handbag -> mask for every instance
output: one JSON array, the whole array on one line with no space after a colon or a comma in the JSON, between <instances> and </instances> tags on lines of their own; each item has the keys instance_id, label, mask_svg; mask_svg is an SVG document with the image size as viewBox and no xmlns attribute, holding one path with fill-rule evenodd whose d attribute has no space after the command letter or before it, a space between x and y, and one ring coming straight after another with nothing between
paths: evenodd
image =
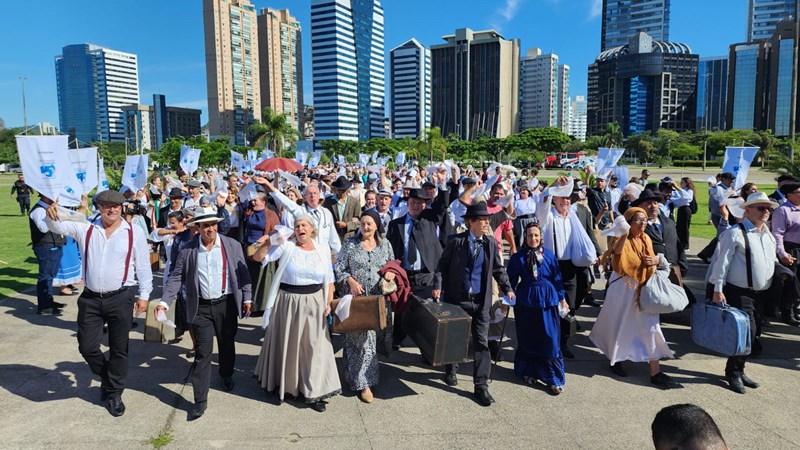
<instances>
[{"instance_id":1,"label":"handbag","mask_svg":"<svg viewBox=\"0 0 800 450\"><path fill-rule=\"evenodd\" d=\"M639 299L641 312L650 314L665 314L669 313L680 312L688 306L689 302L688 298L683 288L672 283L669 279L670 269L658 269L650 278L641 289Z\"/></svg>"},{"instance_id":2,"label":"handbag","mask_svg":"<svg viewBox=\"0 0 800 450\"><path fill-rule=\"evenodd\" d=\"M334 314L333 331L337 333L360 332L374 330L381 330L387 328L387 316L385 298L382 296L369 296L353 297L350 304L349 315L343 322ZM333 299L331 306L331 311L336 311L339 303L340 299Z\"/></svg>"},{"instance_id":3,"label":"handbag","mask_svg":"<svg viewBox=\"0 0 800 450\"><path fill-rule=\"evenodd\" d=\"M259 261L254 261L253 257L257 251L263 244L254 243L249 245L245 248L245 255L247 259L248 260L254 262L261 262Z\"/></svg>"}]
</instances>

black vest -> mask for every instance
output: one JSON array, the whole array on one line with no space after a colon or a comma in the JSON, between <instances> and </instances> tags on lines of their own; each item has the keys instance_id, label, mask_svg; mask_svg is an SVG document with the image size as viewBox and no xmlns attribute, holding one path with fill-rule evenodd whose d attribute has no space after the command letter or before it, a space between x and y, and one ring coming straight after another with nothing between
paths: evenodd
<instances>
[{"instance_id":1,"label":"black vest","mask_svg":"<svg viewBox=\"0 0 800 450\"><path fill-rule=\"evenodd\" d=\"M29 222L32 244L33 247L43 246L52 247L63 247L66 243L66 238L62 235L51 232L42 233L29 215ZM31 212L38 208L45 209L38 203L32 208Z\"/></svg>"}]
</instances>

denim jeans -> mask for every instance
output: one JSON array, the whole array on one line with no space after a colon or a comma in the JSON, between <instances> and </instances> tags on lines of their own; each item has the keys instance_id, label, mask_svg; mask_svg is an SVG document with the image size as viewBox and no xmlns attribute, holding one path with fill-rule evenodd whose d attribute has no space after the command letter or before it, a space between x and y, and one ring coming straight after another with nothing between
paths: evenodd
<instances>
[{"instance_id":1,"label":"denim jeans","mask_svg":"<svg viewBox=\"0 0 800 450\"><path fill-rule=\"evenodd\" d=\"M51 292L54 278L57 274L63 252L62 247L37 246L33 249L38 261L39 267L39 273L37 283L37 289L38 311L53 307L53 297Z\"/></svg>"}]
</instances>

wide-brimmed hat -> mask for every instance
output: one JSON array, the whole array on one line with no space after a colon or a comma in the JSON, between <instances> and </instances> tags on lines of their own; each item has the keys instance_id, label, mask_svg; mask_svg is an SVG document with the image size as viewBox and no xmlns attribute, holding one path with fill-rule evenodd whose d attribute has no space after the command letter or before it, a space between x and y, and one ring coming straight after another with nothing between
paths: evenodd
<instances>
[{"instance_id":1,"label":"wide-brimmed hat","mask_svg":"<svg viewBox=\"0 0 800 450\"><path fill-rule=\"evenodd\" d=\"M660 193L658 194L650 189L644 189L639 196L637 200L634 201L630 204L633 206L638 206L647 201L660 201L664 198Z\"/></svg>"},{"instance_id":2,"label":"wide-brimmed hat","mask_svg":"<svg viewBox=\"0 0 800 450\"><path fill-rule=\"evenodd\" d=\"M747 200L741 206L742 208L746 208L753 205L764 204L769 205L773 209L777 208L779 205L775 202L769 199L766 193L762 192L756 192L749 195Z\"/></svg>"},{"instance_id":3,"label":"wide-brimmed hat","mask_svg":"<svg viewBox=\"0 0 800 450\"><path fill-rule=\"evenodd\" d=\"M431 188L436 188L436 185L430 181L427 181L427 180L421 185L422 189Z\"/></svg>"},{"instance_id":4,"label":"wide-brimmed hat","mask_svg":"<svg viewBox=\"0 0 800 450\"><path fill-rule=\"evenodd\" d=\"M184 193L181 189L177 187L172 187L169 193L169 198L183 198L185 194Z\"/></svg>"},{"instance_id":5,"label":"wide-brimmed hat","mask_svg":"<svg viewBox=\"0 0 800 450\"><path fill-rule=\"evenodd\" d=\"M408 198L411 199L413 198L425 200L427 201L432 199L433 197L426 194L424 190L419 188L415 189L411 189L410 193Z\"/></svg>"},{"instance_id":6,"label":"wide-brimmed hat","mask_svg":"<svg viewBox=\"0 0 800 450\"><path fill-rule=\"evenodd\" d=\"M356 175L357 176L354 176L351 182L353 184L358 183L363 184L363 180L360 176Z\"/></svg>"},{"instance_id":7,"label":"wide-brimmed hat","mask_svg":"<svg viewBox=\"0 0 800 450\"><path fill-rule=\"evenodd\" d=\"M462 217L466 219L470 218L479 217L487 217L491 215L487 210L487 206L485 202L482 201L475 204L469 205L466 210Z\"/></svg>"},{"instance_id":8,"label":"wide-brimmed hat","mask_svg":"<svg viewBox=\"0 0 800 450\"><path fill-rule=\"evenodd\" d=\"M106 190L101 192L94 197L93 201L99 204L104 203L121 205L127 201L123 195L120 192L112 190Z\"/></svg>"},{"instance_id":9,"label":"wide-brimmed hat","mask_svg":"<svg viewBox=\"0 0 800 450\"><path fill-rule=\"evenodd\" d=\"M208 208L203 208L198 211L197 209L193 220L188 223L190 225L196 225L200 223L206 223L211 222L215 223L219 222L223 220L223 218L217 216L217 210L212 207L206 207Z\"/></svg>"},{"instance_id":10,"label":"wide-brimmed hat","mask_svg":"<svg viewBox=\"0 0 800 450\"><path fill-rule=\"evenodd\" d=\"M785 196L794 191L798 189L800 189L800 182L793 181L795 182L788 182L783 185L779 188L779 191Z\"/></svg>"},{"instance_id":11,"label":"wide-brimmed hat","mask_svg":"<svg viewBox=\"0 0 800 450\"><path fill-rule=\"evenodd\" d=\"M345 190L350 188L352 184L347 179L345 176L339 176L331 185L332 188L337 189Z\"/></svg>"},{"instance_id":12,"label":"wide-brimmed hat","mask_svg":"<svg viewBox=\"0 0 800 450\"><path fill-rule=\"evenodd\" d=\"M377 191L377 195L382 195L392 197L394 196L394 193L389 189L385 187L383 187Z\"/></svg>"}]
</instances>

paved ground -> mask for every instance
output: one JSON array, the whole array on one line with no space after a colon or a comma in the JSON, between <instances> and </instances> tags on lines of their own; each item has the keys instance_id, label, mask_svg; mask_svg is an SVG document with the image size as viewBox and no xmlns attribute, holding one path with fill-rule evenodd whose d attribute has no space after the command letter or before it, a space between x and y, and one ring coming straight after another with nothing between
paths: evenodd
<instances>
[{"instance_id":1,"label":"paved ground","mask_svg":"<svg viewBox=\"0 0 800 450\"><path fill-rule=\"evenodd\" d=\"M112 418L99 403L99 383L78 354L75 335L76 297L68 297L64 317L36 316L34 296L23 294L0 301L0 409L4 421L0 433L0 448L75 449L114 448L151 448L150 438L168 434L173 438L168 448L543 448L599 448L632 449L651 448L649 425L658 409L676 403L692 402L706 408L717 421L731 448L800 448L800 412L797 389L800 348L800 329L778 324L764 331L764 354L748 366L748 374L763 385L741 396L728 390L722 378L724 359L706 352L691 343L688 312L664 318L665 335L678 358L664 363L664 368L684 384L684 389L663 392L649 385L646 364L628 364L629 378L619 380L609 373L607 360L592 346L587 337L598 308L580 309L584 331L574 339L576 359L567 361L567 391L555 398L542 389L525 386L514 376L512 364L501 362L490 390L498 402L490 408L479 407L471 398L471 365L462 366L458 387L449 387L440 381L440 370L425 365L415 348L405 348L380 364L381 382L372 405L363 404L350 391L332 400L323 415L291 402L277 405L264 395L252 377L262 335L257 319L244 320L238 334L236 388L228 394L220 390L218 377L213 380L207 415L195 422L186 422L192 386L184 384L191 364L185 357L188 342L175 345L144 343L141 325L132 332L129 387L124 396L128 411L122 418ZM697 288L706 266L694 264L689 275ZM512 338L504 347L505 359L513 359L513 324L509 322ZM341 339L336 338L337 358L341 358ZM693 242L695 254L703 242Z\"/></svg>"}]
</instances>

